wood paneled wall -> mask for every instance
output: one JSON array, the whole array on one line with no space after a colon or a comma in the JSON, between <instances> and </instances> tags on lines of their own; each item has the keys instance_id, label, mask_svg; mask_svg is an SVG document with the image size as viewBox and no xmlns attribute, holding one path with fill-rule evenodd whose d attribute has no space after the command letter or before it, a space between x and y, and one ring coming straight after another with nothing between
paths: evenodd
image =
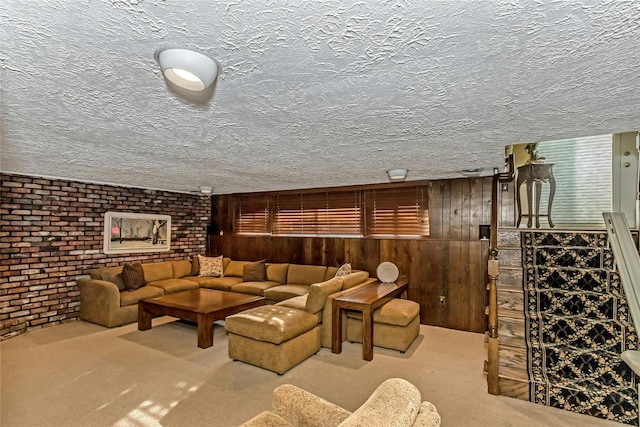
<instances>
[{"instance_id":1,"label":"wood paneled wall","mask_svg":"<svg viewBox=\"0 0 640 427\"><path fill-rule=\"evenodd\" d=\"M226 225L232 222L219 213L227 211L231 196L218 196L211 211L218 214L212 219L222 226L223 235L209 235L209 255L223 254L234 259L249 260L265 259L269 262L287 262L304 264L339 265L348 261L354 269L368 270L373 276L380 261L390 261L398 265L400 272L408 277L410 285L409 298L421 304L421 323L474 332L486 332L486 300L487 268L489 244L488 240L479 240L479 225L490 224L491 212L491 177L430 181L429 204L430 238L425 239L384 239L362 238L245 236L229 234Z\"/></svg>"}]
</instances>

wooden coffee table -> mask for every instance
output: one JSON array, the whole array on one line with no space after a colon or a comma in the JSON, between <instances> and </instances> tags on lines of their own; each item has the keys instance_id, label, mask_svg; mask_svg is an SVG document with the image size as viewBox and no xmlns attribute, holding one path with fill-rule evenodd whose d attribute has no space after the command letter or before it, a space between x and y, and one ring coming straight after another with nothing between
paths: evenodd
<instances>
[{"instance_id":1,"label":"wooden coffee table","mask_svg":"<svg viewBox=\"0 0 640 427\"><path fill-rule=\"evenodd\" d=\"M265 297L200 288L140 301L138 305L138 330L143 331L151 329L153 315L166 315L193 322L197 322L198 334L198 347L207 348L213 346L213 325L215 320L221 320L230 315L265 304Z\"/></svg>"}]
</instances>

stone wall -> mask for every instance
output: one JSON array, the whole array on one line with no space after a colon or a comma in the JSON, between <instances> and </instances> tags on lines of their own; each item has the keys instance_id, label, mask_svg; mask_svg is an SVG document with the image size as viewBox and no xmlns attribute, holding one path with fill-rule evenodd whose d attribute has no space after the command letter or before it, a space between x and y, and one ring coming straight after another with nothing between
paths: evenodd
<instances>
[{"instance_id":1,"label":"stone wall","mask_svg":"<svg viewBox=\"0 0 640 427\"><path fill-rule=\"evenodd\" d=\"M210 199L202 196L33 177L7 174L0 174L0 338L5 339L35 328L77 320L80 305L79 290L76 281L94 267L119 265L125 261L148 262L185 259L196 253L204 253L206 249L206 227L210 220L211 210ZM108 211L129 212L172 215L171 251L108 255L103 253L104 213Z\"/></svg>"}]
</instances>

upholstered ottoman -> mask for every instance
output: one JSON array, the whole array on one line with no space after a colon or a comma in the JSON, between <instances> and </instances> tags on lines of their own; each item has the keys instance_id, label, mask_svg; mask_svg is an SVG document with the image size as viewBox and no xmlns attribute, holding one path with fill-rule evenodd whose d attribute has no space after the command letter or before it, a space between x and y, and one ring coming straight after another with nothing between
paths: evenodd
<instances>
[{"instance_id":1,"label":"upholstered ottoman","mask_svg":"<svg viewBox=\"0 0 640 427\"><path fill-rule=\"evenodd\" d=\"M282 374L291 368L320 350L321 342L320 326L318 324L318 316L299 309L283 306L268 305L250 309L225 318L225 327L228 334L228 352L231 359L238 360Z\"/></svg>"},{"instance_id":2,"label":"upholstered ottoman","mask_svg":"<svg viewBox=\"0 0 640 427\"><path fill-rule=\"evenodd\" d=\"M393 299L373 312L373 345L405 352L411 344L419 334L420 322L420 308L419 304L411 300L399 299ZM362 342L362 313L354 311L347 311L346 334L346 340L353 342Z\"/></svg>"}]
</instances>

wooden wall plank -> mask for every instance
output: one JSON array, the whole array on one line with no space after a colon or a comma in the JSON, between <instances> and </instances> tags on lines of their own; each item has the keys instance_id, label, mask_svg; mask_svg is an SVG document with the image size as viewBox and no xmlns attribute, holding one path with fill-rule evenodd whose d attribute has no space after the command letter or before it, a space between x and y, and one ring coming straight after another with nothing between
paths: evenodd
<instances>
[{"instance_id":1,"label":"wooden wall plank","mask_svg":"<svg viewBox=\"0 0 640 427\"><path fill-rule=\"evenodd\" d=\"M434 182L429 185L429 210L430 238L442 238L443 234L443 210L441 193L442 195L442 187L438 182Z\"/></svg>"},{"instance_id":2,"label":"wooden wall plank","mask_svg":"<svg viewBox=\"0 0 640 427\"><path fill-rule=\"evenodd\" d=\"M468 214L464 216L464 207L466 196L468 193L468 180L452 180L448 182L450 189L448 193L450 206L449 211L449 231L448 238L452 240L460 240L464 238L463 225L462 225L464 217L468 220Z\"/></svg>"}]
</instances>

